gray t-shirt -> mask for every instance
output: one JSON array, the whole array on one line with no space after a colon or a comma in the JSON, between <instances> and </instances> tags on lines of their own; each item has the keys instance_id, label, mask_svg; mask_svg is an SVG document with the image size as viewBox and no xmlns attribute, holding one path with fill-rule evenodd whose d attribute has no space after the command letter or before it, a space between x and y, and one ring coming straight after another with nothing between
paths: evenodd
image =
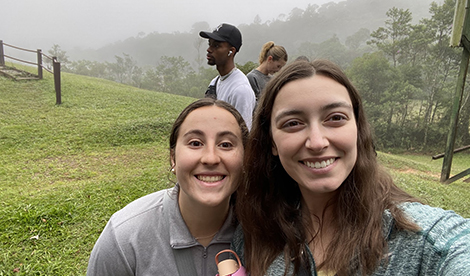
<instances>
[{"instance_id":1,"label":"gray t-shirt","mask_svg":"<svg viewBox=\"0 0 470 276\"><path fill-rule=\"evenodd\" d=\"M193 257L195 267L199 276L216 275L217 271L215 260L215 255L222 250L230 248L230 244L235 228L231 211L222 227L207 247L205 247L198 243L190 233L181 215L178 205L176 192L174 188L156 192L135 200L112 216L101 234L94 247L89 260L87 275L105 276L136 275L179 275L172 250L190 250Z\"/></svg>"},{"instance_id":2,"label":"gray t-shirt","mask_svg":"<svg viewBox=\"0 0 470 276\"><path fill-rule=\"evenodd\" d=\"M263 73L256 69L254 69L248 73L247 77L254 92L257 100L258 100L261 95L262 90L263 90L266 85L266 84L271 78L271 76L263 74Z\"/></svg>"},{"instance_id":3,"label":"gray t-shirt","mask_svg":"<svg viewBox=\"0 0 470 276\"><path fill-rule=\"evenodd\" d=\"M227 102L234 106L244 119L248 129L251 129L253 112L256 105L256 100L255 95L253 91L247 78L243 72L236 67L229 75L225 76L217 77L212 80L210 85L214 85L217 80L216 91L217 89L217 99Z\"/></svg>"}]
</instances>

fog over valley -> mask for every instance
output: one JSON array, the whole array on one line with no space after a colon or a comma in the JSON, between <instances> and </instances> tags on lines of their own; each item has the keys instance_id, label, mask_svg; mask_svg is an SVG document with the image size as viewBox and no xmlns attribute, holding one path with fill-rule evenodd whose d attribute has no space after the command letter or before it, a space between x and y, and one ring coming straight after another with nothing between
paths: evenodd
<instances>
[{"instance_id":1,"label":"fog over valley","mask_svg":"<svg viewBox=\"0 0 470 276\"><path fill-rule=\"evenodd\" d=\"M305 9L308 4L322 5L327 2L336 2L340 0L300 0L278 1L259 0L255 1L243 0L239 1L179 0L166 1L160 0L139 0L135 1L113 0L89 0L73 1L51 0L17 0L15 1L2 1L2 15L0 19L0 39L10 43L19 44L24 47L49 48L54 44L58 44L67 50L74 47L87 48L98 48L110 43L143 33L159 32L160 33L189 32L194 22L207 21L212 28L224 21L235 25L252 23L257 14L263 21L272 20L283 14L287 16L294 7Z\"/></svg>"},{"instance_id":2,"label":"fog over valley","mask_svg":"<svg viewBox=\"0 0 470 276\"><path fill-rule=\"evenodd\" d=\"M304 41L318 43L336 35L342 41L363 27L373 31L386 20L385 12L392 7L408 9L412 12L414 21L427 16L431 0L395 0L391 1L379 0L349 0L345 1L311 0L270 1L266 0L250 1L246 0L234 1L183 0L167 1L157 0L119 1L101 0L64 1L58 0L19 0L17 1L3 1L2 6L3 13L0 19L0 39L9 44L29 49L41 49L46 53L54 45L59 45L62 50L66 51L70 60L85 59L103 61L112 61L116 55L128 54L134 57L138 63L149 60L148 53L155 57L151 59L151 65L162 56L182 56L186 59L197 54L194 44L199 37L197 33L201 30L193 27L205 27L209 30L224 22L239 26L244 36L243 47L239 56L239 61L256 60L261 45L268 40L272 40L281 45L285 45L289 52L295 54L295 49ZM300 17L308 10L315 10L322 18L316 26L294 26L296 16ZM152 38L158 45L153 45L155 52L150 51ZM204 54L205 44L198 49L200 55ZM251 27L256 24L264 26L254 31ZM138 47L143 47L150 50L146 51ZM167 45L162 45L164 40Z\"/></svg>"}]
</instances>

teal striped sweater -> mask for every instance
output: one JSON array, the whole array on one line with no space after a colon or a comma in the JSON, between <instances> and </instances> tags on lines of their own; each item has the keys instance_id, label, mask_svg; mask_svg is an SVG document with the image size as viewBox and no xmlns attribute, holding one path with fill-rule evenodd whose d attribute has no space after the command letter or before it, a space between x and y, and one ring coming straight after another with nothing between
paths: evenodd
<instances>
[{"instance_id":1,"label":"teal striped sweater","mask_svg":"<svg viewBox=\"0 0 470 276\"><path fill-rule=\"evenodd\" d=\"M422 230L417 233L396 230L393 226L394 219L387 210L383 215L384 229L388 242L388 262L382 262L371 276L394 276L398 275L415 276L465 276L470 275L470 219L465 219L454 212L432 207L418 203L404 203L402 207L407 216L416 223ZM281 253L268 269L267 276L282 276L285 270L284 258ZM243 234L239 226L235 233L232 246L243 262ZM312 271L311 275L316 276L316 271ZM315 267L313 257L311 267ZM290 266L290 273L294 266Z\"/></svg>"}]
</instances>

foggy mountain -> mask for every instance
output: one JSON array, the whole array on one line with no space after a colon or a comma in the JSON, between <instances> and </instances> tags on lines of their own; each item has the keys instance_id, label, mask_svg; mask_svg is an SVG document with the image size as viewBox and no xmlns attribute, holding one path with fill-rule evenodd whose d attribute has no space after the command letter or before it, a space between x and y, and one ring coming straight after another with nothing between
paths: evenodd
<instances>
[{"instance_id":1,"label":"foggy mountain","mask_svg":"<svg viewBox=\"0 0 470 276\"><path fill-rule=\"evenodd\" d=\"M253 22L238 25L243 35L243 45L235 60L238 64L250 61L256 62L261 46L268 41L272 41L286 48L291 58L299 55L299 47L304 43L319 43L332 38L338 39L342 42L363 28L371 32L384 25L386 18L386 13L390 8L409 9L413 16L413 20L416 24L420 19L429 17L429 8L432 0L409 1L405 0L348 0L336 3L332 2L320 5L310 4L302 8L294 8L287 14L280 14L276 19L265 21L255 18ZM198 33L202 30L209 31L216 27L204 21L194 23L191 30L184 32L163 33L155 32L147 34L141 33L136 36L112 43L98 49L64 49L71 60L114 61L116 55L128 54L141 66L155 66L159 61L161 56L180 56L196 67L202 60L204 64L207 45L207 40L199 37Z\"/></svg>"}]
</instances>

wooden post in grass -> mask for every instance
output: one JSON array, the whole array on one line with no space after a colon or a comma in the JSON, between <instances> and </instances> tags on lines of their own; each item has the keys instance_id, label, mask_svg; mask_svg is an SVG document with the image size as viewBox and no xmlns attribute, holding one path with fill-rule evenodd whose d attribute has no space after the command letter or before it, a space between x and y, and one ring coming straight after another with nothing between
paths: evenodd
<instances>
[{"instance_id":1,"label":"wooden post in grass","mask_svg":"<svg viewBox=\"0 0 470 276\"><path fill-rule=\"evenodd\" d=\"M454 23L451 41L451 46L462 46L463 48L460 65L460 69L453 98L453 104L451 112L451 118L449 131L447 139L440 181L444 183L450 183L469 174L470 174L470 169L467 170L451 178L450 177L453 156L460 109L461 105L470 58L470 0L457 0L454 18ZM465 1L467 9L464 9L465 5Z\"/></svg>"},{"instance_id":2,"label":"wooden post in grass","mask_svg":"<svg viewBox=\"0 0 470 276\"><path fill-rule=\"evenodd\" d=\"M39 79L43 79L43 75L42 58L42 51L41 49L37 49L37 57L38 73L38 77Z\"/></svg>"},{"instance_id":3,"label":"wooden post in grass","mask_svg":"<svg viewBox=\"0 0 470 276\"><path fill-rule=\"evenodd\" d=\"M1 39L0 42L0 66L5 66L4 51L3 45L3 41Z\"/></svg>"},{"instance_id":4,"label":"wooden post in grass","mask_svg":"<svg viewBox=\"0 0 470 276\"><path fill-rule=\"evenodd\" d=\"M56 95L56 103L57 105L61 104L61 85L60 62L57 61L57 57L53 57L53 66L54 80Z\"/></svg>"}]
</instances>

